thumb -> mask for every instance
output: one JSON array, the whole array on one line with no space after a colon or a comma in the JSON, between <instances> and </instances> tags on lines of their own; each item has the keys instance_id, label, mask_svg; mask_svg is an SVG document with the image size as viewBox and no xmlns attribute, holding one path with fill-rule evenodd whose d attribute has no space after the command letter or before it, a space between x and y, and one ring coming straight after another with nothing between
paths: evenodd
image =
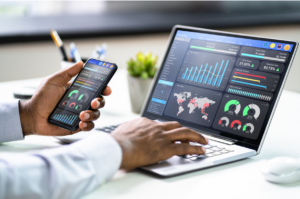
<instances>
[{"instance_id":1,"label":"thumb","mask_svg":"<svg viewBox=\"0 0 300 199\"><path fill-rule=\"evenodd\" d=\"M65 69L59 71L53 75L50 79L51 82L56 84L57 85L62 86L66 84L70 81L72 77L76 76L81 70L83 66L83 62L81 61L79 62L78 62L72 66Z\"/></svg>"}]
</instances>

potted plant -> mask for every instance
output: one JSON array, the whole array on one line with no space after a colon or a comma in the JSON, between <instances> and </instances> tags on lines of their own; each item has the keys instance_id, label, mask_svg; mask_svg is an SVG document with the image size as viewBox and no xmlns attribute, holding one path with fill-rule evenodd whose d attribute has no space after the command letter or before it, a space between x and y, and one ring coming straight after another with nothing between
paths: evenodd
<instances>
[{"instance_id":1,"label":"potted plant","mask_svg":"<svg viewBox=\"0 0 300 199\"><path fill-rule=\"evenodd\" d=\"M127 77L130 95L131 104L131 108L134 113L140 113L141 110L145 99L151 84L153 78L155 74L157 69L156 64L157 60L157 56L152 55L152 53L143 54L142 52L138 52L135 60L131 58L127 63L127 67L128 75Z\"/></svg>"}]
</instances>

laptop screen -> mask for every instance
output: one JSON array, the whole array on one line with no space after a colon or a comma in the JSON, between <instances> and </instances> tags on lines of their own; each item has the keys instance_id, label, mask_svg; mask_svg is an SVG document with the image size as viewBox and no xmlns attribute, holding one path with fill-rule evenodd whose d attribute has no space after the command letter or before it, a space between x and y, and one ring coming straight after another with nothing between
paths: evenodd
<instances>
[{"instance_id":1,"label":"laptop screen","mask_svg":"<svg viewBox=\"0 0 300 199\"><path fill-rule=\"evenodd\" d=\"M186 126L192 127L210 133L220 135L234 139L256 146L260 143L276 99L288 69L296 44L292 42L258 38L231 34L177 29L174 34L163 63L142 115L152 119L175 120Z\"/></svg>"}]
</instances>

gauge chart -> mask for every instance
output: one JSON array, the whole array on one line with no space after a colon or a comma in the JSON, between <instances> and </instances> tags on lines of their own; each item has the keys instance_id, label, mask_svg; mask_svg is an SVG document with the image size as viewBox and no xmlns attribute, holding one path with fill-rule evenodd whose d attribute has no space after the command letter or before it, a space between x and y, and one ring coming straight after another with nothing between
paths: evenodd
<instances>
[{"instance_id":1,"label":"gauge chart","mask_svg":"<svg viewBox=\"0 0 300 199\"><path fill-rule=\"evenodd\" d=\"M248 117L249 120L251 118L252 120L252 117L257 120L260 115L260 109L258 105L254 104L250 104L246 106L243 111L243 116Z\"/></svg>"},{"instance_id":2,"label":"gauge chart","mask_svg":"<svg viewBox=\"0 0 300 199\"><path fill-rule=\"evenodd\" d=\"M243 127L243 131L247 133L251 133L252 134L254 132L255 128L253 124L251 123L246 123Z\"/></svg>"},{"instance_id":3,"label":"gauge chart","mask_svg":"<svg viewBox=\"0 0 300 199\"><path fill-rule=\"evenodd\" d=\"M230 114L235 113L237 116L238 114L239 113L241 109L241 105L239 101L237 100L233 100L235 99L228 101L225 106L224 108L224 112L229 112Z\"/></svg>"},{"instance_id":4,"label":"gauge chart","mask_svg":"<svg viewBox=\"0 0 300 199\"><path fill-rule=\"evenodd\" d=\"M229 126L229 122L230 122L228 118L229 117L222 117L221 119L220 117L219 124L220 126L224 127L228 127Z\"/></svg>"},{"instance_id":5,"label":"gauge chart","mask_svg":"<svg viewBox=\"0 0 300 199\"><path fill-rule=\"evenodd\" d=\"M229 94L225 94L223 97L218 110L215 118L216 118L213 122L213 128L221 131L252 139L256 139L259 135L261 133L261 129L266 117L270 104L267 102L251 99L234 95Z\"/></svg>"}]
</instances>

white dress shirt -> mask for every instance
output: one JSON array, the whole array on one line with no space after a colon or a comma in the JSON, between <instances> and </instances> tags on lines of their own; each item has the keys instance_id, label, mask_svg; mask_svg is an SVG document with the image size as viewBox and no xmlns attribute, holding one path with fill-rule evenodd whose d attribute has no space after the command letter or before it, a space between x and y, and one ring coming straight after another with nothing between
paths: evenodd
<instances>
[{"instance_id":1,"label":"white dress shirt","mask_svg":"<svg viewBox=\"0 0 300 199\"><path fill-rule=\"evenodd\" d=\"M119 168L122 157L122 152L120 147L113 137L108 134L99 132L99 133L77 142L70 145L63 146L56 148L43 150L36 152L18 154L4 153L0 154L0 199L9 198L36 199L65 198L67 199L78 198L94 189L104 182L110 179ZM23 139L19 115L18 101L11 103L0 103L0 143L10 141Z\"/></svg>"}]
</instances>

